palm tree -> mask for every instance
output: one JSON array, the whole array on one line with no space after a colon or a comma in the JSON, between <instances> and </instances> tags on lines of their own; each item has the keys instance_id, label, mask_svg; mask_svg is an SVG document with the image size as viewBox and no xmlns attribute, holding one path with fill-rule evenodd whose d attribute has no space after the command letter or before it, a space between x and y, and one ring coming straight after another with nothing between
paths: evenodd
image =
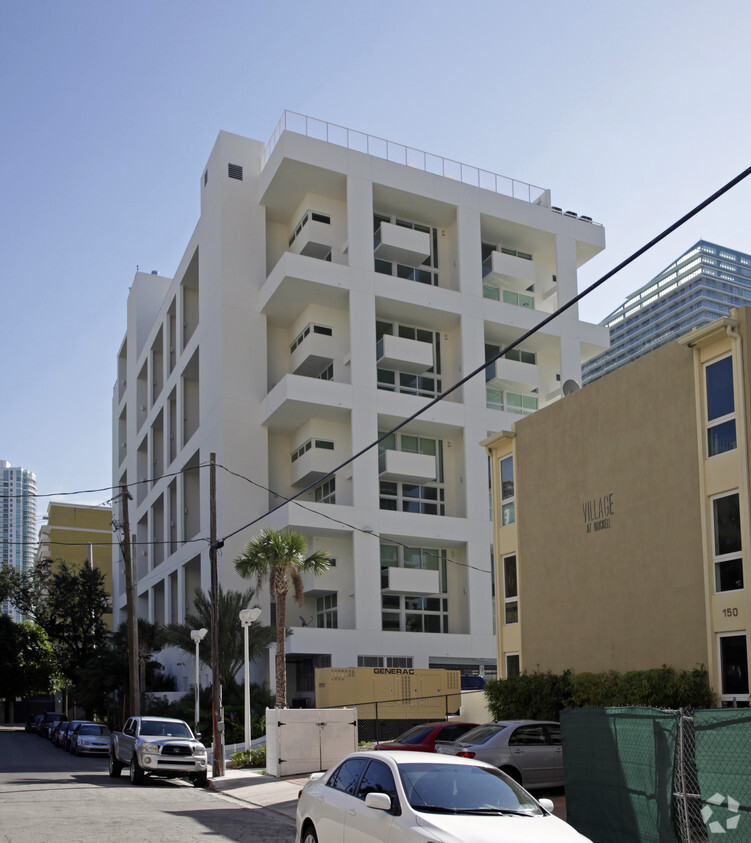
<instances>
[{"instance_id":1,"label":"palm tree","mask_svg":"<svg viewBox=\"0 0 751 843\"><path fill-rule=\"evenodd\" d=\"M302 534L289 530L278 531L272 528L266 528L254 539L247 544L242 554L235 559L235 569L242 578L256 578L258 590L268 577L270 591L276 602L276 708L286 708L286 600L291 587L296 602L301 606L305 595L301 573L311 571L317 576L326 572L329 566L329 554L324 551L316 551L306 556L308 548L306 539Z\"/></svg>"},{"instance_id":2,"label":"palm tree","mask_svg":"<svg viewBox=\"0 0 751 843\"><path fill-rule=\"evenodd\" d=\"M240 610L250 607L255 591L251 588L244 592L229 590L225 592L219 585L218 594L219 651L219 668L220 684L228 690L235 681L235 677L244 662L244 640L239 615ZM205 592L196 587L194 594L194 613L186 614L184 624L169 624L166 628L167 641L192 656L195 652L195 643L191 638L191 630L202 628L211 629L211 614L212 592ZM251 662L269 644L274 640L274 633L271 627L255 622L249 627L249 652ZM210 649L204 646L200 651L200 661L211 668Z\"/></svg>"}]
</instances>

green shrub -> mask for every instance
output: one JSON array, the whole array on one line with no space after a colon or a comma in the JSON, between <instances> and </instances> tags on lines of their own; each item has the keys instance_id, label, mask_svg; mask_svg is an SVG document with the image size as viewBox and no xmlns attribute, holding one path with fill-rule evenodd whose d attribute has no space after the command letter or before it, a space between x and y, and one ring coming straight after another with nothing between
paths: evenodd
<instances>
[{"instance_id":1,"label":"green shrub","mask_svg":"<svg viewBox=\"0 0 751 843\"><path fill-rule=\"evenodd\" d=\"M230 757L230 761L235 768L262 768L266 766L266 747L263 745L247 751L237 751L232 753Z\"/></svg>"},{"instance_id":2,"label":"green shrub","mask_svg":"<svg viewBox=\"0 0 751 843\"><path fill-rule=\"evenodd\" d=\"M664 709L695 708L709 708L715 704L706 669L702 666L690 671L678 671L667 665L658 668L620 673L615 671L576 674L568 669L561 674L546 672L525 673L503 680L493 680L486 683L485 692L491 714L495 720L512 719L558 720L560 711L569 708L590 707L646 706Z\"/></svg>"}]
</instances>

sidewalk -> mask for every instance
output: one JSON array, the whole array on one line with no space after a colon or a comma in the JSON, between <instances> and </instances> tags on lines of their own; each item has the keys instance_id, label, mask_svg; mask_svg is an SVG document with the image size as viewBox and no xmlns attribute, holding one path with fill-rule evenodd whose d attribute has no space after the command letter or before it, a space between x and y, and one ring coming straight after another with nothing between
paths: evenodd
<instances>
[{"instance_id":1,"label":"sidewalk","mask_svg":"<svg viewBox=\"0 0 751 843\"><path fill-rule=\"evenodd\" d=\"M278 778L262 774L246 769L226 769L224 776L217 778L209 777L209 787L215 791L257 807L272 809L294 820L299 792L309 779L309 775L301 775L283 778Z\"/></svg>"}]
</instances>

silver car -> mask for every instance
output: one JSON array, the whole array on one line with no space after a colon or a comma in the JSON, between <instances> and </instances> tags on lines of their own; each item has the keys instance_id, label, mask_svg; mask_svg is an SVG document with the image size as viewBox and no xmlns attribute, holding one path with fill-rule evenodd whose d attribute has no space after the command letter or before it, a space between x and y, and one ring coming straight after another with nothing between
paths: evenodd
<instances>
[{"instance_id":1,"label":"silver car","mask_svg":"<svg viewBox=\"0 0 751 843\"><path fill-rule=\"evenodd\" d=\"M76 755L91 754L108 754L110 745L110 738L111 734L109 729L106 725L94 723L83 723L73 735L72 740L71 752Z\"/></svg>"},{"instance_id":2,"label":"silver car","mask_svg":"<svg viewBox=\"0 0 751 843\"><path fill-rule=\"evenodd\" d=\"M498 721L484 724L467 732L458 741L446 742L435 741L436 752L484 761L497 767L528 789L560 786L564 785L564 766L559 723L551 721L520 720L516 721Z\"/></svg>"}]
</instances>

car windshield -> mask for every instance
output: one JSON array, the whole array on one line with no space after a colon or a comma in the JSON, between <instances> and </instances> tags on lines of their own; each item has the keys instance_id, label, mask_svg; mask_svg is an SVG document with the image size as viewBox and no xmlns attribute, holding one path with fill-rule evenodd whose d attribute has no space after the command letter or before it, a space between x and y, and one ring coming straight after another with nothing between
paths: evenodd
<instances>
[{"instance_id":1,"label":"car windshield","mask_svg":"<svg viewBox=\"0 0 751 843\"><path fill-rule=\"evenodd\" d=\"M140 736L153 737L174 737L191 739L192 735L188 726L184 723L178 721L154 720L141 720Z\"/></svg>"},{"instance_id":2,"label":"car windshield","mask_svg":"<svg viewBox=\"0 0 751 843\"><path fill-rule=\"evenodd\" d=\"M416 810L429 813L496 814L510 814L541 815L543 811L530 795L514 782L496 769L482 766L423 762L399 764L399 771L409 804Z\"/></svg>"},{"instance_id":3,"label":"car windshield","mask_svg":"<svg viewBox=\"0 0 751 843\"><path fill-rule=\"evenodd\" d=\"M461 738L461 743L466 744L482 744L500 732L507 728L507 724L495 723L490 723L479 726L466 732Z\"/></svg>"},{"instance_id":4,"label":"car windshield","mask_svg":"<svg viewBox=\"0 0 751 843\"><path fill-rule=\"evenodd\" d=\"M432 728L431 726L417 726L410 729L398 737L394 738L392 742L396 743L415 744L422 742L429 734Z\"/></svg>"},{"instance_id":5,"label":"car windshield","mask_svg":"<svg viewBox=\"0 0 751 843\"><path fill-rule=\"evenodd\" d=\"M109 728L107 726L98 724L87 724L81 726L79 730L79 735L98 736L106 736L110 734Z\"/></svg>"}]
</instances>

